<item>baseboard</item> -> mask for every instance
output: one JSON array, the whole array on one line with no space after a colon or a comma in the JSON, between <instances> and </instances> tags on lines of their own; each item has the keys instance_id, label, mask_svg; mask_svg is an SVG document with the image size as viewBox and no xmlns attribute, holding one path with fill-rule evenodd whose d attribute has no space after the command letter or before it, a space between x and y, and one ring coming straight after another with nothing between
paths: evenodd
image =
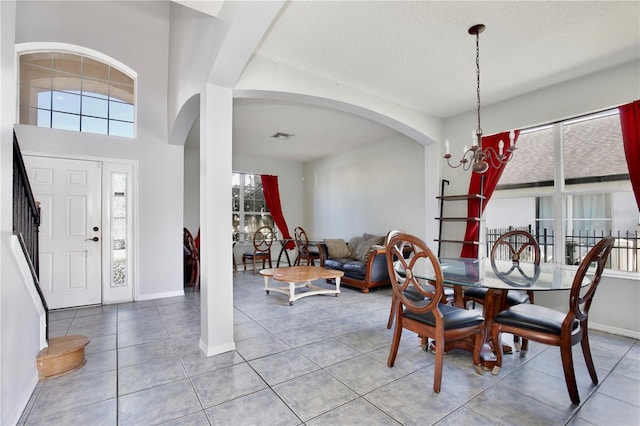
<instances>
[{"instance_id":1,"label":"baseboard","mask_svg":"<svg viewBox=\"0 0 640 426\"><path fill-rule=\"evenodd\" d=\"M597 323L589 322L589 329L599 331L605 332L607 333L635 339L640 339L640 331L619 328Z\"/></svg>"},{"instance_id":2,"label":"baseboard","mask_svg":"<svg viewBox=\"0 0 640 426\"><path fill-rule=\"evenodd\" d=\"M21 417L24 412L27 408L39 381L36 369L34 368L34 374L28 385L25 389L22 395L17 399L17 403L12 407L11 406L11 411L7 414L7 418L12 419L9 424L15 425L20 424Z\"/></svg>"},{"instance_id":3,"label":"baseboard","mask_svg":"<svg viewBox=\"0 0 640 426\"><path fill-rule=\"evenodd\" d=\"M226 344L220 345L213 347L208 347L201 338L199 341L199 347L205 355L208 357L216 355L235 350L236 349L235 342L231 342Z\"/></svg>"},{"instance_id":4,"label":"baseboard","mask_svg":"<svg viewBox=\"0 0 640 426\"><path fill-rule=\"evenodd\" d=\"M169 292L157 293L141 295L136 299L137 301L148 300L166 298L172 297L183 296L185 295L184 290L178 290L180 291Z\"/></svg>"}]
</instances>

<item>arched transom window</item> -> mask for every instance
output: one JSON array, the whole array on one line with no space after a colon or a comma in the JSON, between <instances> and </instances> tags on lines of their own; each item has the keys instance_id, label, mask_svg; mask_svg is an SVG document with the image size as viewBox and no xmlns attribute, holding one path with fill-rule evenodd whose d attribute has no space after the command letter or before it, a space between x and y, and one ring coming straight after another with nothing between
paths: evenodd
<instances>
[{"instance_id":1,"label":"arched transom window","mask_svg":"<svg viewBox=\"0 0 640 426\"><path fill-rule=\"evenodd\" d=\"M134 138L135 131L135 79L109 64L85 55L58 51L40 52L20 54L19 119L20 124Z\"/></svg>"}]
</instances>

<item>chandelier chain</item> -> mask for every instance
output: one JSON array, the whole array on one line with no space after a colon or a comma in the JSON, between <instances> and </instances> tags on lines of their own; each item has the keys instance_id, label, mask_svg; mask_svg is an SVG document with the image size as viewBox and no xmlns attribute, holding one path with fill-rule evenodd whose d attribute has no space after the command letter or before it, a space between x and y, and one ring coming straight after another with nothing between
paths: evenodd
<instances>
[{"instance_id":1,"label":"chandelier chain","mask_svg":"<svg viewBox=\"0 0 640 426\"><path fill-rule=\"evenodd\" d=\"M515 144L516 135L513 130L509 132L509 136L508 147L501 139L496 146L488 146L484 147L482 141L483 132L481 126L481 105L480 82L480 57L479 34L485 30L484 24L478 24L468 28L468 33L476 36L476 78L477 84L476 88L477 100L477 128L473 137L473 145L469 148L465 146L463 154L457 164L452 164L451 159L450 145L448 140L445 140L445 153L444 157L451 168L456 168L460 167L465 171L470 169L475 173L482 174L491 168L497 169L503 166L513 158L513 153L516 149Z\"/></svg>"},{"instance_id":2,"label":"chandelier chain","mask_svg":"<svg viewBox=\"0 0 640 426\"><path fill-rule=\"evenodd\" d=\"M477 135L479 139L482 133L480 118L481 105L480 94L480 64L479 41L479 31L476 35L476 59L477 81ZM480 143L480 140L477 141Z\"/></svg>"}]
</instances>

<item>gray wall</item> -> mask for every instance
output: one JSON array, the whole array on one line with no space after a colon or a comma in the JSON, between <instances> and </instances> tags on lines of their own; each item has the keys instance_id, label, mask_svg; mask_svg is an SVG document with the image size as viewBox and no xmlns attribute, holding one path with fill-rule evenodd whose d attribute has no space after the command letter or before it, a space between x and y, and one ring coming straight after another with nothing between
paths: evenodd
<instances>
[{"instance_id":1,"label":"gray wall","mask_svg":"<svg viewBox=\"0 0 640 426\"><path fill-rule=\"evenodd\" d=\"M352 237L366 232L383 235L391 229L401 229L425 237L425 147L401 134L393 138L371 142L353 149L333 154L304 165L304 223L310 236L317 238L342 238L347 241Z\"/></svg>"}]
</instances>

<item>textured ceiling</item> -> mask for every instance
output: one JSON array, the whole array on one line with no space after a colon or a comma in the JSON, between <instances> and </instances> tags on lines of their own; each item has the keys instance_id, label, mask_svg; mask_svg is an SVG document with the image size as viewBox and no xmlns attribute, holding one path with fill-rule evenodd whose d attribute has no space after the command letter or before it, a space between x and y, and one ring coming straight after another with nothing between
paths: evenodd
<instances>
[{"instance_id":1,"label":"textured ceiling","mask_svg":"<svg viewBox=\"0 0 640 426\"><path fill-rule=\"evenodd\" d=\"M635 1L354 1L288 1L257 50L257 54L324 77L440 118L447 118L475 109L475 38L466 32L473 24L482 23L488 27L480 36L482 105L487 105L640 58L640 2ZM367 137L383 136L390 131L359 118L314 107L268 101L245 100L237 103L235 110L234 151L240 153L262 151L264 146L250 145L262 136L280 131L296 134L296 138L267 150L267 155L305 161L344 147L351 141L357 144Z\"/></svg>"}]
</instances>

